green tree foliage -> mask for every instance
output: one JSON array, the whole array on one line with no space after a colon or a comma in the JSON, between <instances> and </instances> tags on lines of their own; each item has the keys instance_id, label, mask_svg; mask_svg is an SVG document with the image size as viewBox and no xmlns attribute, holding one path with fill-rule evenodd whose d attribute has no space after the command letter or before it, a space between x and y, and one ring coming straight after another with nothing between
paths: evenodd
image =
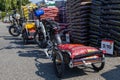
<instances>
[{"instance_id":1,"label":"green tree foliage","mask_svg":"<svg viewBox=\"0 0 120 80\"><path fill-rule=\"evenodd\" d=\"M21 6L21 5L25 5L29 3L29 0L0 0L0 10L3 11L8 11L15 8L16 9L20 10Z\"/></svg>"},{"instance_id":2,"label":"green tree foliage","mask_svg":"<svg viewBox=\"0 0 120 80\"><path fill-rule=\"evenodd\" d=\"M5 10L5 0L0 0L0 10L3 10L1 11Z\"/></svg>"}]
</instances>

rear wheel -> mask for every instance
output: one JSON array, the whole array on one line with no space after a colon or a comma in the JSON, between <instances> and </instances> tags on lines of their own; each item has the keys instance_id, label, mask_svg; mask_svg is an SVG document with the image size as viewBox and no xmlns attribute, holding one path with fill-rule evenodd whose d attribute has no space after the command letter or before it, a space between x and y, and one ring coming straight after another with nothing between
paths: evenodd
<instances>
[{"instance_id":1,"label":"rear wheel","mask_svg":"<svg viewBox=\"0 0 120 80\"><path fill-rule=\"evenodd\" d=\"M62 54L61 53L57 51L54 55L53 57L53 61L55 72L57 77L61 78L63 76L65 67L64 68L64 63Z\"/></svg>"},{"instance_id":2,"label":"rear wheel","mask_svg":"<svg viewBox=\"0 0 120 80\"><path fill-rule=\"evenodd\" d=\"M9 27L9 32L11 35L16 37L20 35L20 33L18 29L18 28L13 25Z\"/></svg>"},{"instance_id":3,"label":"rear wheel","mask_svg":"<svg viewBox=\"0 0 120 80\"><path fill-rule=\"evenodd\" d=\"M92 66L94 70L98 72L103 69L105 65L105 61L103 61L99 63L93 63ZM102 55L103 57L102 58L104 59L104 55Z\"/></svg>"},{"instance_id":4,"label":"rear wheel","mask_svg":"<svg viewBox=\"0 0 120 80\"><path fill-rule=\"evenodd\" d=\"M26 44L28 43L28 38L27 31L25 30L23 30L22 35L23 43Z\"/></svg>"}]
</instances>

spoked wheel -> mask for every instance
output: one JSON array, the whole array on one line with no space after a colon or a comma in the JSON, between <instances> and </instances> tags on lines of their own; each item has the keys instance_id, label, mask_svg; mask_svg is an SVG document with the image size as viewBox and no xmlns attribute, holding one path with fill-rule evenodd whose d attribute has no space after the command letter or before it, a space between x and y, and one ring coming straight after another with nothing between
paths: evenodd
<instances>
[{"instance_id":1,"label":"spoked wheel","mask_svg":"<svg viewBox=\"0 0 120 80\"><path fill-rule=\"evenodd\" d=\"M22 35L23 43L26 44L28 43L27 33L26 30L23 30Z\"/></svg>"},{"instance_id":2,"label":"spoked wheel","mask_svg":"<svg viewBox=\"0 0 120 80\"><path fill-rule=\"evenodd\" d=\"M53 60L56 76L57 74L57 77L61 78L63 76L65 67L64 68L64 63L62 54L59 52L55 54L53 58Z\"/></svg>"},{"instance_id":3,"label":"spoked wheel","mask_svg":"<svg viewBox=\"0 0 120 80\"><path fill-rule=\"evenodd\" d=\"M9 32L11 35L16 37L20 35L20 31L19 33L18 28L13 25L9 27Z\"/></svg>"},{"instance_id":4,"label":"spoked wheel","mask_svg":"<svg viewBox=\"0 0 120 80\"><path fill-rule=\"evenodd\" d=\"M100 63L93 63L92 66L94 70L98 72L103 69L105 65L105 61L104 61Z\"/></svg>"},{"instance_id":5,"label":"spoked wheel","mask_svg":"<svg viewBox=\"0 0 120 80\"><path fill-rule=\"evenodd\" d=\"M42 32L41 33L37 32L36 32L34 36L34 39L36 43L37 43L40 48L45 48L47 45L45 41L44 40L44 36Z\"/></svg>"}]
</instances>

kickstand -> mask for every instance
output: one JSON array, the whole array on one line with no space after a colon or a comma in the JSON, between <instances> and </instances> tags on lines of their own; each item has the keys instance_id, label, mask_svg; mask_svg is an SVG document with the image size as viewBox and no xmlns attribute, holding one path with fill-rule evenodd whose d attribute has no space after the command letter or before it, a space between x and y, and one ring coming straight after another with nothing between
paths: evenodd
<instances>
[{"instance_id":1,"label":"kickstand","mask_svg":"<svg viewBox=\"0 0 120 80\"><path fill-rule=\"evenodd\" d=\"M52 57L53 56L49 55L48 50L50 49L39 49L44 52L47 58L52 59Z\"/></svg>"}]
</instances>

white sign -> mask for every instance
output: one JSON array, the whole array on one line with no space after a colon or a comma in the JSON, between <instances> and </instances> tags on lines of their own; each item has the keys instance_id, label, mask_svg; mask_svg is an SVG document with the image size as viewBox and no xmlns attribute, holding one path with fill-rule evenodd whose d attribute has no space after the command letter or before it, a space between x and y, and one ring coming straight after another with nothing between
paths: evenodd
<instances>
[{"instance_id":1,"label":"white sign","mask_svg":"<svg viewBox=\"0 0 120 80\"><path fill-rule=\"evenodd\" d=\"M101 45L101 49L105 50L107 54L113 54L114 46L114 42L111 40L102 40Z\"/></svg>"},{"instance_id":2,"label":"white sign","mask_svg":"<svg viewBox=\"0 0 120 80\"><path fill-rule=\"evenodd\" d=\"M69 43L70 43L70 36L68 32L66 35L66 42Z\"/></svg>"}]
</instances>

